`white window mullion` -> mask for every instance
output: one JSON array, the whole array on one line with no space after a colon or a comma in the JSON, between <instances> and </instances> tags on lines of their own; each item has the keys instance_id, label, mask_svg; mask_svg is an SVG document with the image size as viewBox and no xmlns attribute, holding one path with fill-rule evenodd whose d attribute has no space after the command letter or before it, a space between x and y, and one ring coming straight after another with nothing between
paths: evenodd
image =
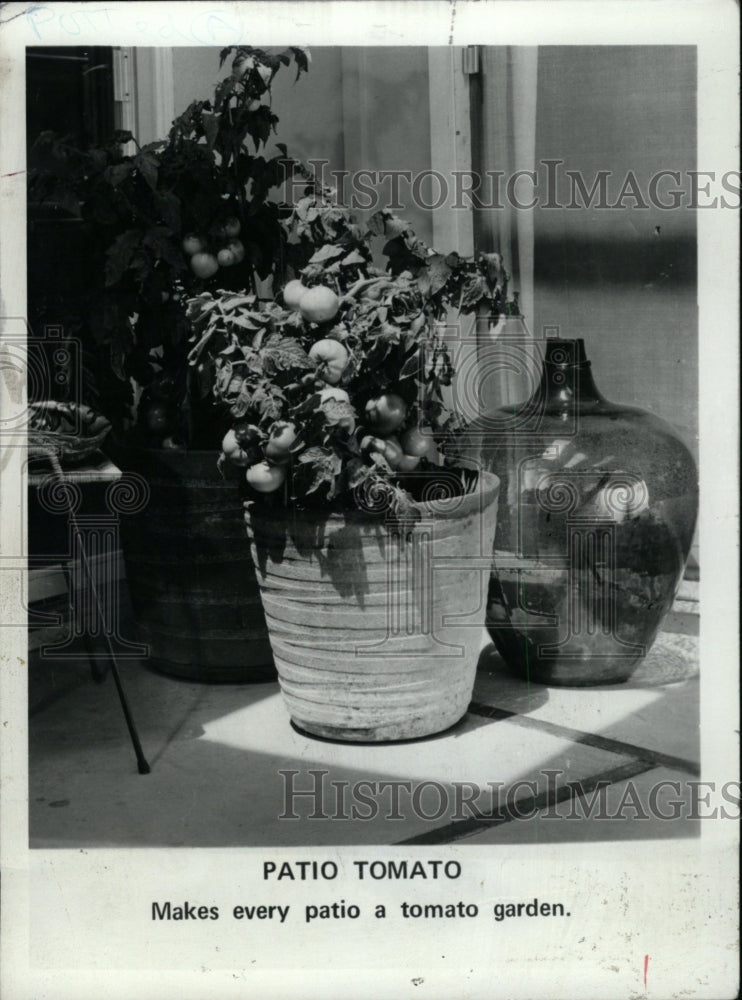
<instances>
[{"instance_id":1,"label":"white window mullion","mask_svg":"<svg viewBox=\"0 0 742 1000\"><path fill-rule=\"evenodd\" d=\"M128 53L131 98L128 104L122 103L122 119L124 115L128 123L120 126L131 130L141 145L166 138L175 115L173 52L170 47L122 49L121 53Z\"/></svg>"},{"instance_id":2,"label":"white window mullion","mask_svg":"<svg viewBox=\"0 0 742 1000\"><path fill-rule=\"evenodd\" d=\"M128 47L116 47L113 51L114 120L116 128L136 134L137 130L136 111L135 56L135 49ZM126 144L124 151L126 155L132 155L135 150L134 142Z\"/></svg>"},{"instance_id":3,"label":"white window mullion","mask_svg":"<svg viewBox=\"0 0 742 1000\"><path fill-rule=\"evenodd\" d=\"M448 191L447 203L433 215L434 247L442 252L456 251L463 256L471 256L474 251L473 222L472 209L452 208L456 192L455 171L469 172L472 168L472 158L469 95L469 80L464 67L465 48L450 46L440 46L428 49L431 162L431 168L444 178Z\"/></svg>"}]
</instances>

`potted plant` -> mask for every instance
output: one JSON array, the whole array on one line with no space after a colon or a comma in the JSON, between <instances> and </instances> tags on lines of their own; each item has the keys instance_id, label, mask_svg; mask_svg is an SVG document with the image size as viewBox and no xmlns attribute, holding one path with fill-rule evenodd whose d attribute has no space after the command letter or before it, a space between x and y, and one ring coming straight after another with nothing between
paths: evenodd
<instances>
[{"instance_id":1,"label":"potted plant","mask_svg":"<svg viewBox=\"0 0 742 1000\"><path fill-rule=\"evenodd\" d=\"M30 313L39 324L63 320L85 344L85 378L77 392L112 422L118 464L144 477L151 496L143 512L122 522L122 539L135 614L155 665L171 673L204 680L247 680L273 672L256 583L250 600L250 558L241 524L241 506L233 490L213 474L213 442L220 440L229 425L211 397L211 384L187 364L190 329L184 309L186 298L203 292L247 288L254 294L264 282L281 282L290 259L280 215L290 210L275 199L285 181L301 168L279 143L275 157L265 151L278 120L270 105L271 84L278 70L293 63L299 75L309 67L308 52L298 47L275 53L252 47L230 47L221 52L221 64L231 57L231 72L217 84L212 100L195 100L174 122L166 139L140 147L129 132L119 132L101 146L82 146L71 137L42 133L34 147L28 197L36 216L45 212L76 219L85 278L63 303L47 301L45 276L31 252Z\"/></svg>"},{"instance_id":2,"label":"potted plant","mask_svg":"<svg viewBox=\"0 0 742 1000\"><path fill-rule=\"evenodd\" d=\"M202 293L189 299L187 315L194 329L191 363L199 377L211 380L216 399L230 410L234 423L224 437L220 465L225 476L244 482L247 527L282 692L294 723L313 734L345 740L375 741L428 736L457 722L468 708L479 651L494 532L498 481L493 474L460 470L444 462L446 444L460 424L444 400L453 372L443 321L449 304L466 304L481 276L481 265L430 250L392 212L380 211L361 229L325 189L307 191L284 222L289 246L307 261L283 287L275 302L262 303L254 294ZM371 246L374 236L385 236L386 269L375 267Z\"/></svg>"}]
</instances>

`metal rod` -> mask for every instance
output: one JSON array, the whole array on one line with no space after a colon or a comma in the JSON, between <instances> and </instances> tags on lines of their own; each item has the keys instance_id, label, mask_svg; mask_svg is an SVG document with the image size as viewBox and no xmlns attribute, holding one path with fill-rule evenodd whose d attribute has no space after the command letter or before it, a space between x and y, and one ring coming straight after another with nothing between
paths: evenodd
<instances>
[{"instance_id":1,"label":"metal rod","mask_svg":"<svg viewBox=\"0 0 742 1000\"><path fill-rule=\"evenodd\" d=\"M105 626L106 622L92 571L85 550L82 537L72 505L69 504L69 513L78 549L85 573L87 577L103 629L106 642L111 660L111 671L114 681L137 760L139 774L149 774L151 769L144 755L134 720L123 688L111 639ZM63 484L64 482L64 472L56 454L50 451L48 454L53 470Z\"/></svg>"}]
</instances>

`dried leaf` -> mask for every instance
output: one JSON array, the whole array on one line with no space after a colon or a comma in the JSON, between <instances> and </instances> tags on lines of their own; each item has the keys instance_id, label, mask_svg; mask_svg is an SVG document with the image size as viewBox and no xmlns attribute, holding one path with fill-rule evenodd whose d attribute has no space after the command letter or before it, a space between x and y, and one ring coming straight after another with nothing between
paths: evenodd
<instances>
[{"instance_id":1,"label":"dried leaf","mask_svg":"<svg viewBox=\"0 0 742 1000\"><path fill-rule=\"evenodd\" d=\"M366 259L358 250L354 250L346 256L341 262L342 266L363 265L366 263Z\"/></svg>"},{"instance_id":2,"label":"dried leaf","mask_svg":"<svg viewBox=\"0 0 742 1000\"><path fill-rule=\"evenodd\" d=\"M309 260L309 264L319 264L343 255L344 250L340 247L328 244L318 250Z\"/></svg>"},{"instance_id":3,"label":"dried leaf","mask_svg":"<svg viewBox=\"0 0 742 1000\"><path fill-rule=\"evenodd\" d=\"M342 469L342 461L339 455L332 449L314 446L309 448L298 456L298 460L306 469L309 474L309 484L306 490L307 495L317 491L321 486L326 486L328 499L335 497L337 490L337 478L340 474Z\"/></svg>"},{"instance_id":4,"label":"dried leaf","mask_svg":"<svg viewBox=\"0 0 742 1000\"><path fill-rule=\"evenodd\" d=\"M321 407L328 425L333 426L339 425L350 420L355 424L356 412L354 408L349 402L330 399L324 402Z\"/></svg>"},{"instance_id":5,"label":"dried leaf","mask_svg":"<svg viewBox=\"0 0 742 1000\"><path fill-rule=\"evenodd\" d=\"M410 377L419 377L422 373L422 360L420 350L413 353L404 363L400 372L400 379L404 379Z\"/></svg>"}]
</instances>

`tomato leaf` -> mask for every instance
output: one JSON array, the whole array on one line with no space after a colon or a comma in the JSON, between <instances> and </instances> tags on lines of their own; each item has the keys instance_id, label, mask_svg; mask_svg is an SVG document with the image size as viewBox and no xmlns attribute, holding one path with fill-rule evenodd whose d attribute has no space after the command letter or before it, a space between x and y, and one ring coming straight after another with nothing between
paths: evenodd
<instances>
[{"instance_id":1,"label":"tomato leaf","mask_svg":"<svg viewBox=\"0 0 742 1000\"><path fill-rule=\"evenodd\" d=\"M295 47L291 46L289 50L293 53L297 68L296 81L300 78L302 72L307 72L309 68L310 56L309 50L301 47Z\"/></svg>"},{"instance_id":2,"label":"tomato leaf","mask_svg":"<svg viewBox=\"0 0 742 1000\"><path fill-rule=\"evenodd\" d=\"M164 223L175 233L179 233L181 229L181 208L180 201L176 195L169 191L164 192L155 192L155 203Z\"/></svg>"},{"instance_id":3,"label":"tomato leaf","mask_svg":"<svg viewBox=\"0 0 742 1000\"><path fill-rule=\"evenodd\" d=\"M478 274L473 276L467 281L462 290L461 300L459 308L464 313L470 313L474 311L482 300L489 295L488 290L487 283L484 276Z\"/></svg>"},{"instance_id":4,"label":"tomato leaf","mask_svg":"<svg viewBox=\"0 0 742 1000\"><path fill-rule=\"evenodd\" d=\"M427 258L425 266L420 271L417 276L417 281L423 295L427 298L435 296L447 283L453 272L445 256L441 254Z\"/></svg>"},{"instance_id":5,"label":"tomato leaf","mask_svg":"<svg viewBox=\"0 0 742 1000\"><path fill-rule=\"evenodd\" d=\"M156 156L149 152L140 151L135 158L134 163L151 190L156 191L158 178L159 168L158 160Z\"/></svg>"},{"instance_id":6,"label":"tomato leaf","mask_svg":"<svg viewBox=\"0 0 742 1000\"><path fill-rule=\"evenodd\" d=\"M129 266L136 251L140 247L141 235L140 230L127 230L116 238L106 253L105 276L106 286L110 287L119 281Z\"/></svg>"},{"instance_id":7,"label":"tomato leaf","mask_svg":"<svg viewBox=\"0 0 742 1000\"><path fill-rule=\"evenodd\" d=\"M392 218L386 219L384 233L388 236L392 238L400 235L411 230L411 224L408 222L394 217Z\"/></svg>"},{"instance_id":8,"label":"tomato leaf","mask_svg":"<svg viewBox=\"0 0 742 1000\"><path fill-rule=\"evenodd\" d=\"M291 337L284 337L280 335L271 339L270 346L263 349L261 353L263 358L266 374L270 374L273 371L286 371L290 369L296 369L302 371L307 371L314 368L314 364L310 359L307 353L297 340Z\"/></svg>"},{"instance_id":9,"label":"tomato leaf","mask_svg":"<svg viewBox=\"0 0 742 1000\"><path fill-rule=\"evenodd\" d=\"M221 116L219 113L209 112L202 112L202 119L206 140L209 149L214 149L219 131Z\"/></svg>"},{"instance_id":10,"label":"tomato leaf","mask_svg":"<svg viewBox=\"0 0 742 1000\"><path fill-rule=\"evenodd\" d=\"M132 161L125 161L125 162L107 167L103 173L105 180L114 187L118 186L128 177L134 172L134 165Z\"/></svg>"},{"instance_id":11,"label":"tomato leaf","mask_svg":"<svg viewBox=\"0 0 742 1000\"><path fill-rule=\"evenodd\" d=\"M372 215L368 220L367 224L370 234L377 236L381 236L385 235L386 221L384 210L379 210Z\"/></svg>"}]
</instances>

